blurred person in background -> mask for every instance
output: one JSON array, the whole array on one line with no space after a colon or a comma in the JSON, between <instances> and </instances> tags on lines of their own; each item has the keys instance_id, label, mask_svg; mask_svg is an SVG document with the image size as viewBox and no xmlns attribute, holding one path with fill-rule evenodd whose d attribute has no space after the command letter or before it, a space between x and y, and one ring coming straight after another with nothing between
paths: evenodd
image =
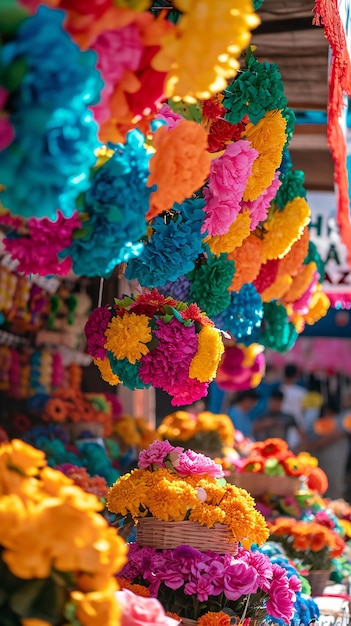
<instances>
[{"instance_id":1,"label":"blurred person in background","mask_svg":"<svg viewBox=\"0 0 351 626\"><path fill-rule=\"evenodd\" d=\"M270 438L278 438L286 440L290 428L296 429L301 443L305 441L305 433L304 431L297 422L295 416L288 412L283 411L284 394L282 390L276 389L271 392L268 402L268 410L257 417L253 425L253 433L256 440L261 441Z\"/></svg>"},{"instance_id":2,"label":"blurred person in background","mask_svg":"<svg viewBox=\"0 0 351 626\"><path fill-rule=\"evenodd\" d=\"M253 438L253 423L250 412L257 403L259 398L257 391L254 389L248 389L250 390L241 391L236 394L232 400L228 410L228 414L237 430L241 431L245 437Z\"/></svg>"},{"instance_id":3,"label":"blurred person in background","mask_svg":"<svg viewBox=\"0 0 351 626\"><path fill-rule=\"evenodd\" d=\"M289 427L287 434L287 443L292 450L298 449L302 444L299 432L304 431L304 400L307 393L306 389L297 383L299 376L299 369L293 364L287 364L284 369L284 376L282 384L280 388L283 393L283 401L280 409L285 413L289 413L295 418L296 426Z\"/></svg>"}]
</instances>

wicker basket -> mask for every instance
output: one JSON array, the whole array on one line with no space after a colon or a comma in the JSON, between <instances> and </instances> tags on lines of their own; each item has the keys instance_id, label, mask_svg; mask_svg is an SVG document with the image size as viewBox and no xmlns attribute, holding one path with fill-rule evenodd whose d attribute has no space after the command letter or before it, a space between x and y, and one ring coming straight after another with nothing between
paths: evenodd
<instances>
[{"instance_id":1,"label":"wicker basket","mask_svg":"<svg viewBox=\"0 0 351 626\"><path fill-rule=\"evenodd\" d=\"M238 544L230 540L232 536L227 526L220 524L215 524L213 528L208 528L192 521L168 522L158 520L152 517L146 517L144 518L139 518L136 530L136 542L141 546L148 546L160 549L172 549L180 545L189 545L201 551L205 551L209 550L221 554L227 553L236 554L238 550Z\"/></svg>"},{"instance_id":2,"label":"wicker basket","mask_svg":"<svg viewBox=\"0 0 351 626\"><path fill-rule=\"evenodd\" d=\"M181 626L196 626L197 624L197 622L198 621L187 618L182 618L181 624L183 625Z\"/></svg>"},{"instance_id":3,"label":"wicker basket","mask_svg":"<svg viewBox=\"0 0 351 626\"><path fill-rule=\"evenodd\" d=\"M306 577L311 586L311 596L319 596L323 595L324 590L329 580L330 576L330 570L311 570Z\"/></svg>"},{"instance_id":4,"label":"wicker basket","mask_svg":"<svg viewBox=\"0 0 351 626\"><path fill-rule=\"evenodd\" d=\"M265 494L271 494L277 496L282 496L293 495L298 492L300 486L300 482L299 478L288 476L275 476L257 473L239 473L241 474L232 473L227 478L228 482L246 490L253 496L259 496Z\"/></svg>"}]
</instances>

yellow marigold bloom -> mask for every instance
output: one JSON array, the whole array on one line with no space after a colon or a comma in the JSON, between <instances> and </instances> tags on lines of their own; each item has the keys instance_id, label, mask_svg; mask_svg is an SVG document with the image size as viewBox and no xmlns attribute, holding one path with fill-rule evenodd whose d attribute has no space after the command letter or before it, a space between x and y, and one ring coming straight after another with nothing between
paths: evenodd
<instances>
[{"instance_id":1,"label":"yellow marigold bloom","mask_svg":"<svg viewBox=\"0 0 351 626\"><path fill-rule=\"evenodd\" d=\"M287 274L293 276L297 273L299 269L307 255L310 237L309 236L309 231L307 227L305 227L301 236L292 246L285 256L281 258L279 264L278 274Z\"/></svg>"},{"instance_id":2,"label":"yellow marigold bloom","mask_svg":"<svg viewBox=\"0 0 351 626\"><path fill-rule=\"evenodd\" d=\"M213 327L207 325L203 327L198 335L198 349L196 354L193 358L190 365L189 374L190 378L195 378L202 382L206 382L211 380L215 377L219 362L224 350L224 345L220 333Z\"/></svg>"},{"instance_id":3,"label":"yellow marigold bloom","mask_svg":"<svg viewBox=\"0 0 351 626\"><path fill-rule=\"evenodd\" d=\"M147 504L147 474L138 469L121 476L109 490L107 501L107 508L112 512L116 514L127 515L128 511L134 517L142 516L140 505L146 508Z\"/></svg>"},{"instance_id":4,"label":"yellow marigold bloom","mask_svg":"<svg viewBox=\"0 0 351 626\"><path fill-rule=\"evenodd\" d=\"M177 411L171 414L170 414L163 419L161 424L158 429L158 434L163 438L173 440L186 441L194 435L196 431L196 417L185 411Z\"/></svg>"},{"instance_id":5,"label":"yellow marigold bloom","mask_svg":"<svg viewBox=\"0 0 351 626\"><path fill-rule=\"evenodd\" d=\"M111 385L117 385L121 382L117 375L114 374L111 368L110 362L108 358L103 359L98 358L94 359L94 363L98 368L100 372L101 377L104 381L109 383Z\"/></svg>"},{"instance_id":6,"label":"yellow marigold bloom","mask_svg":"<svg viewBox=\"0 0 351 626\"><path fill-rule=\"evenodd\" d=\"M306 291L310 285L314 277L317 268L315 262L312 261L308 264L302 265L298 272L293 279L291 286L287 292L284 297L284 303L292 303L300 299Z\"/></svg>"},{"instance_id":7,"label":"yellow marigold bloom","mask_svg":"<svg viewBox=\"0 0 351 626\"><path fill-rule=\"evenodd\" d=\"M152 61L152 66L159 71L169 72L166 79L166 96L180 98L194 103L195 99L206 99L225 88L227 83L226 79L235 76L239 67L238 59L242 50L248 47L251 36L250 31L261 22L254 12L251 0L223 0L219 3L212 0L176 0L175 5L182 13L180 20L169 36L164 39L162 48Z\"/></svg>"},{"instance_id":8,"label":"yellow marigold bloom","mask_svg":"<svg viewBox=\"0 0 351 626\"><path fill-rule=\"evenodd\" d=\"M220 235L215 235L204 239L204 242L208 244L212 253L218 256L222 253L230 253L237 248L241 246L243 242L250 234L250 227L251 219L249 211L246 210L241 213L239 213L235 221L231 225L227 233Z\"/></svg>"},{"instance_id":9,"label":"yellow marigold bloom","mask_svg":"<svg viewBox=\"0 0 351 626\"><path fill-rule=\"evenodd\" d=\"M185 519L187 512L195 506L198 502L196 492L193 487L185 483L182 479L169 483L166 477L164 477L148 490L148 506L150 511L153 516L160 520L167 521L181 521Z\"/></svg>"},{"instance_id":10,"label":"yellow marigold bloom","mask_svg":"<svg viewBox=\"0 0 351 626\"><path fill-rule=\"evenodd\" d=\"M215 479L210 480L208 477L199 481L197 486L205 490L207 495L206 502L207 504L217 506L219 505L222 499L225 492L225 488L219 484Z\"/></svg>"},{"instance_id":11,"label":"yellow marigold bloom","mask_svg":"<svg viewBox=\"0 0 351 626\"><path fill-rule=\"evenodd\" d=\"M109 322L108 327L105 332L106 339L105 348L113 353L116 358L120 360L127 358L132 365L144 355L148 353L149 349L146 344L152 340L152 333L149 324L150 318L145 315L138 315L134 313L125 312L123 317L116 316Z\"/></svg>"},{"instance_id":12,"label":"yellow marigold bloom","mask_svg":"<svg viewBox=\"0 0 351 626\"><path fill-rule=\"evenodd\" d=\"M255 200L269 187L273 180L275 172L280 165L282 158L283 149L286 142L286 121L281 112L276 111L268 111L262 119L255 125L249 123L243 133L242 137L250 141L253 148L257 150L258 156L253 163L252 172L243 195L244 201L251 201Z\"/></svg>"},{"instance_id":13,"label":"yellow marigold bloom","mask_svg":"<svg viewBox=\"0 0 351 626\"><path fill-rule=\"evenodd\" d=\"M232 252L228 254L228 259L233 260L235 264L235 272L229 291L239 291L244 284L253 282L258 275L262 262L262 255L261 251L262 245L262 240L252 234L245 239L240 247L235 248Z\"/></svg>"},{"instance_id":14,"label":"yellow marigold bloom","mask_svg":"<svg viewBox=\"0 0 351 626\"><path fill-rule=\"evenodd\" d=\"M119 437L122 441L122 442L128 446L138 446L141 440L141 436L137 429L136 421L134 417L127 415L123 415L113 422L113 433Z\"/></svg>"},{"instance_id":15,"label":"yellow marigold bloom","mask_svg":"<svg viewBox=\"0 0 351 626\"><path fill-rule=\"evenodd\" d=\"M40 468L44 467L47 463L45 457L45 453L29 445L18 439L13 439L10 443L2 445L0 449L0 467L5 466L11 466L11 468L16 469L21 473L27 476L35 476Z\"/></svg>"},{"instance_id":16,"label":"yellow marigold bloom","mask_svg":"<svg viewBox=\"0 0 351 626\"><path fill-rule=\"evenodd\" d=\"M297 197L286 204L283 211L276 211L271 218L265 222L265 227L266 231L262 244L262 252L263 262L272 259L281 258L286 255L293 245L302 235L306 226L310 221L310 210L305 199Z\"/></svg>"},{"instance_id":17,"label":"yellow marigold bloom","mask_svg":"<svg viewBox=\"0 0 351 626\"><path fill-rule=\"evenodd\" d=\"M116 626L119 622L121 612L119 607L115 598L115 592L117 589L117 584L115 580L111 579L108 585L105 589L95 592L83 593L79 591L73 591L71 594L71 599L77 607L76 613L76 617L82 626L96 626L96 624L102 624L105 626Z\"/></svg>"},{"instance_id":18,"label":"yellow marigold bloom","mask_svg":"<svg viewBox=\"0 0 351 626\"><path fill-rule=\"evenodd\" d=\"M261 298L263 302L269 302L273 300L277 300L282 298L288 291L293 281L292 277L286 274L280 274L279 272L274 282L261 293Z\"/></svg>"},{"instance_id":19,"label":"yellow marigold bloom","mask_svg":"<svg viewBox=\"0 0 351 626\"><path fill-rule=\"evenodd\" d=\"M217 523L225 523L226 514L225 513L220 506L213 506L205 504L200 504L195 506L191 512L189 519L192 521L197 521L201 525L206 527L211 528Z\"/></svg>"},{"instance_id":20,"label":"yellow marigold bloom","mask_svg":"<svg viewBox=\"0 0 351 626\"><path fill-rule=\"evenodd\" d=\"M304 317L305 322L311 325L315 323L320 319L325 316L330 306L330 301L327 295L321 291L318 290L312 297L309 311ZM321 286L318 288L321 289Z\"/></svg>"}]
</instances>

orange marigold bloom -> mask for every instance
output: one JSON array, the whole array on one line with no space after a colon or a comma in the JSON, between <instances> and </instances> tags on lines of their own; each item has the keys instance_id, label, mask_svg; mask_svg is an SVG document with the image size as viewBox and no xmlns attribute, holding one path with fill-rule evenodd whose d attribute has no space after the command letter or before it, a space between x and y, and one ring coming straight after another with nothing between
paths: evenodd
<instances>
[{"instance_id":1,"label":"orange marigold bloom","mask_svg":"<svg viewBox=\"0 0 351 626\"><path fill-rule=\"evenodd\" d=\"M299 300L309 287L313 279L317 268L315 262L312 262L308 264L301 266L294 278L292 284L287 292L284 297L284 303L291 303Z\"/></svg>"},{"instance_id":2,"label":"orange marigold bloom","mask_svg":"<svg viewBox=\"0 0 351 626\"><path fill-rule=\"evenodd\" d=\"M207 134L204 128L195 122L186 120L182 120L178 125L169 130L164 126L159 127L154 135L153 143L156 151L150 160L150 175L148 181L149 186L157 185L157 190L151 194L151 207L146 215L147 219L151 219L157 215L172 208L175 202L180 203L186 198L191 196L194 192L202 186L209 173L211 158L207 150Z\"/></svg>"},{"instance_id":3,"label":"orange marigold bloom","mask_svg":"<svg viewBox=\"0 0 351 626\"><path fill-rule=\"evenodd\" d=\"M287 254L293 245L302 235L306 226L310 221L310 210L305 199L297 197L286 204L283 211L277 210L270 219L265 222L265 232L262 244L262 252L263 262L272 259L282 258Z\"/></svg>"},{"instance_id":4,"label":"orange marigold bloom","mask_svg":"<svg viewBox=\"0 0 351 626\"><path fill-rule=\"evenodd\" d=\"M198 626L230 626L231 623L230 616L222 611L218 612L209 612L199 618L197 622Z\"/></svg>"},{"instance_id":5,"label":"orange marigold bloom","mask_svg":"<svg viewBox=\"0 0 351 626\"><path fill-rule=\"evenodd\" d=\"M309 231L307 227L305 227L301 236L293 245L289 251L284 257L280 259L279 268L278 272L282 274L287 274L291 276L295 275L302 264L307 255L308 251L309 239L310 241Z\"/></svg>"},{"instance_id":6,"label":"orange marigold bloom","mask_svg":"<svg viewBox=\"0 0 351 626\"><path fill-rule=\"evenodd\" d=\"M268 287L260 294L263 302L269 302L280 299L284 296L289 289L292 283L292 278L288 275L284 274L280 274L278 269L278 274L274 282Z\"/></svg>"},{"instance_id":7,"label":"orange marigold bloom","mask_svg":"<svg viewBox=\"0 0 351 626\"><path fill-rule=\"evenodd\" d=\"M267 458L272 456L280 460L285 457L289 455L289 451L288 444L283 439L277 438L269 438L262 442L258 442L254 444L251 448L252 452L258 452L262 457Z\"/></svg>"},{"instance_id":8,"label":"orange marigold bloom","mask_svg":"<svg viewBox=\"0 0 351 626\"><path fill-rule=\"evenodd\" d=\"M228 254L228 259L233 260L235 264L235 273L231 284L229 288L230 291L239 291L244 284L251 283L258 275L262 262L262 256L261 252L262 244L262 240L252 234L245 239L240 247L235 248L232 252Z\"/></svg>"}]
</instances>

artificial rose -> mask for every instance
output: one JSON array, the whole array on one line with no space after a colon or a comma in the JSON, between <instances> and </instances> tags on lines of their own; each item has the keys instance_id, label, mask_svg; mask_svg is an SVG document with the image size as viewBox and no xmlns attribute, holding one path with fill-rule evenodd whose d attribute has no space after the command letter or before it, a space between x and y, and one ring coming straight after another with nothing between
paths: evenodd
<instances>
[{"instance_id":1,"label":"artificial rose","mask_svg":"<svg viewBox=\"0 0 351 626\"><path fill-rule=\"evenodd\" d=\"M156 440L145 450L141 451L139 456L139 460L138 464L139 468L144 469L148 468L150 465L155 464L161 467L165 467L164 462L166 456L170 453L174 453L178 454L182 452L183 448L179 447L175 447L171 445L168 441L162 441Z\"/></svg>"},{"instance_id":2,"label":"artificial rose","mask_svg":"<svg viewBox=\"0 0 351 626\"><path fill-rule=\"evenodd\" d=\"M120 626L176 626L180 623L172 618L167 616L162 606L157 599L138 596L126 589L116 592L116 599L122 610L122 614Z\"/></svg>"},{"instance_id":3,"label":"artificial rose","mask_svg":"<svg viewBox=\"0 0 351 626\"><path fill-rule=\"evenodd\" d=\"M233 560L232 565L225 569L224 580L224 593L227 599L235 601L239 599L241 596L256 592L258 587L259 575L255 568L238 560Z\"/></svg>"}]
</instances>

